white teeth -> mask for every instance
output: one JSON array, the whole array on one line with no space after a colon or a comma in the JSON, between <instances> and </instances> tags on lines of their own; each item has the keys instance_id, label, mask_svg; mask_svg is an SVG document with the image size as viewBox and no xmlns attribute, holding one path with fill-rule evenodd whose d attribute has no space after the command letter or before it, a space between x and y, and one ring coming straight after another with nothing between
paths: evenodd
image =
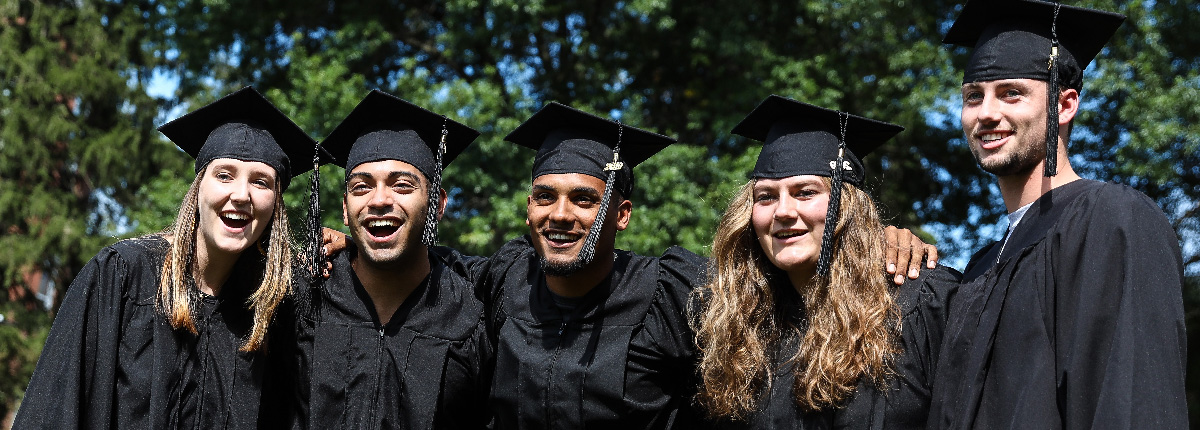
<instances>
[{"instance_id":1,"label":"white teeth","mask_svg":"<svg viewBox=\"0 0 1200 430\"><path fill-rule=\"evenodd\" d=\"M221 213L223 217L233 220L248 220L250 219L249 215L243 213L231 212Z\"/></svg>"},{"instance_id":2,"label":"white teeth","mask_svg":"<svg viewBox=\"0 0 1200 430\"><path fill-rule=\"evenodd\" d=\"M1004 135L1000 133L987 133L982 135L981 136L981 140L986 141L991 141L1003 139Z\"/></svg>"},{"instance_id":3,"label":"white teeth","mask_svg":"<svg viewBox=\"0 0 1200 430\"><path fill-rule=\"evenodd\" d=\"M551 240L564 241L569 241L574 240L577 238L575 235L560 233L551 233L547 234L547 238Z\"/></svg>"},{"instance_id":4,"label":"white teeth","mask_svg":"<svg viewBox=\"0 0 1200 430\"><path fill-rule=\"evenodd\" d=\"M397 227L399 224L395 220L385 219L383 220L372 220L367 223L367 227Z\"/></svg>"}]
</instances>

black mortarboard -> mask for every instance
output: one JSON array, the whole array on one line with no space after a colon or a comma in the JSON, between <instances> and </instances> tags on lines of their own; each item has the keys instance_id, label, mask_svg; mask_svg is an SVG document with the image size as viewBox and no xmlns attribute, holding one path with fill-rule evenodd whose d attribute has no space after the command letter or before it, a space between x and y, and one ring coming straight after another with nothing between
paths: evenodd
<instances>
[{"instance_id":1,"label":"black mortarboard","mask_svg":"<svg viewBox=\"0 0 1200 430\"><path fill-rule=\"evenodd\" d=\"M811 175L831 177L832 183L817 273L827 277L833 250L834 234L839 220L841 194L843 181L861 187L865 172L859 157L864 156L904 129L900 126L812 105L771 94L732 130L734 134L765 142L750 176L757 179L776 179L799 175Z\"/></svg>"},{"instance_id":2,"label":"black mortarboard","mask_svg":"<svg viewBox=\"0 0 1200 430\"><path fill-rule=\"evenodd\" d=\"M604 180L608 177L606 166L613 161L614 150L619 144L621 168L615 181L616 187L627 199L633 187L632 168L673 143L675 139L638 128L625 125L581 111L552 101L506 136L505 140L538 151L534 161L532 178L547 174L570 173L581 173Z\"/></svg>"},{"instance_id":3,"label":"black mortarboard","mask_svg":"<svg viewBox=\"0 0 1200 430\"><path fill-rule=\"evenodd\" d=\"M399 160L412 165L425 175L430 184L429 195L430 203L423 238L425 245L433 246L437 235L437 211L442 170L459 155L479 136L479 132L462 124L379 90L372 90L354 109L322 142L322 146L334 157L334 164L344 167L348 176L360 164L383 160Z\"/></svg>"},{"instance_id":4,"label":"black mortarboard","mask_svg":"<svg viewBox=\"0 0 1200 430\"><path fill-rule=\"evenodd\" d=\"M334 163L345 168L348 175L355 167L363 163L384 160L398 160L411 164L432 180L436 169L438 146L443 144L443 131L446 131L440 168L449 165L481 133L469 127L380 90L372 90L352 111L322 142L322 146L335 158Z\"/></svg>"},{"instance_id":5,"label":"black mortarboard","mask_svg":"<svg viewBox=\"0 0 1200 430\"><path fill-rule=\"evenodd\" d=\"M198 174L208 163L217 158L228 158L261 162L274 168L281 183L281 190L287 188L292 178L310 170L316 142L254 88L248 86L161 126L157 129L195 159L195 170Z\"/></svg>"},{"instance_id":6,"label":"black mortarboard","mask_svg":"<svg viewBox=\"0 0 1200 430\"><path fill-rule=\"evenodd\" d=\"M594 256L594 249L614 187L626 200L630 197L634 184L632 168L676 141L672 138L596 116L552 101L506 136L504 140L538 151L533 164L532 179L548 174L579 173L605 180L606 184L599 211L581 251L580 258L586 265Z\"/></svg>"},{"instance_id":7,"label":"black mortarboard","mask_svg":"<svg viewBox=\"0 0 1200 430\"><path fill-rule=\"evenodd\" d=\"M1060 85L1077 90L1082 90L1082 72L1126 18L1122 15L1114 13L1035 0L975 0L968 2L944 38L943 43L972 47L973 51L964 72L963 84L967 83L1008 79L1034 79L1049 83L1048 99L1049 121L1047 125L1047 153L1046 176L1056 175L1058 115L1057 102Z\"/></svg>"},{"instance_id":8,"label":"black mortarboard","mask_svg":"<svg viewBox=\"0 0 1200 430\"><path fill-rule=\"evenodd\" d=\"M859 157L864 156L901 131L903 127L871 119L823 108L771 94L733 129L732 133L763 142L763 147L751 175L755 178L781 178L799 175L831 176L831 164L837 160L842 136L842 121L845 117L845 142L847 150L844 154L843 172L845 182L860 186L864 177L863 166Z\"/></svg>"}]
</instances>

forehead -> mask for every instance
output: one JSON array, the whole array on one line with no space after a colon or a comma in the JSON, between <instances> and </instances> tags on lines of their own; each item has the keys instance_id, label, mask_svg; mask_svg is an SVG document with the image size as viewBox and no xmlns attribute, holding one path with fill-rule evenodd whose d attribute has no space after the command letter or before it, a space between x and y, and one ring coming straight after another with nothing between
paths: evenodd
<instances>
[{"instance_id":1,"label":"forehead","mask_svg":"<svg viewBox=\"0 0 1200 430\"><path fill-rule=\"evenodd\" d=\"M603 191L605 186L605 181L600 179L586 174L576 173L564 173L560 174L547 174L535 177L531 185L536 188L549 188L564 191L581 188L590 188L599 191Z\"/></svg>"},{"instance_id":2,"label":"forehead","mask_svg":"<svg viewBox=\"0 0 1200 430\"><path fill-rule=\"evenodd\" d=\"M824 186L824 177L815 175L796 175L783 178L765 178L755 179L754 189L764 188L785 187L811 185Z\"/></svg>"},{"instance_id":3,"label":"forehead","mask_svg":"<svg viewBox=\"0 0 1200 430\"><path fill-rule=\"evenodd\" d=\"M424 179L424 175L413 165L409 163L392 159L388 159L358 164L348 175L351 179L355 177L360 177L364 175L380 178L389 176L394 173L405 173L413 175L420 179Z\"/></svg>"},{"instance_id":4,"label":"forehead","mask_svg":"<svg viewBox=\"0 0 1200 430\"><path fill-rule=\"evenodd\" d=\"M248 161L231 158L218 158L211 161L208 165L210 169L217 167L244 170L248 172L265 174L274 176L276 173L275 169L265 163L257 161Z\"/></svg>"},{"instance_id":5,"label":"forehead","mask_svg":"<svg viewBox=\"0 0 1200 430\"><path fill-rule=\"evenodd\" d=\"M1003 79L999 80L983 81L971 82L962 84L962 89L998 88L1005 87L1034 88L1045 88L1047 83L1039 80L1031 79Z\"/></svg>"}]
</instances>

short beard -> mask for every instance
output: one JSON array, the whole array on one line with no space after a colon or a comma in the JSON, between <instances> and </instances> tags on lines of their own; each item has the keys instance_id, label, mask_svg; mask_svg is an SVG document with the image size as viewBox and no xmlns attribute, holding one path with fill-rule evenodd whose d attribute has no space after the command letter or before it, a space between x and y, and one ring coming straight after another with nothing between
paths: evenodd
<instances>
[{"instance_id":1,"label":"short beard","mask_svg":"<svg viewBox=\"0 0 1200 430\"><path fill-rule=\"evenodd\" d=\"M1043 141L1036 144L1030 145L1008 154L1007 158L998 162L985 164L979 154L973 151L972 152L981 168L987 172L999 177L1022 175L1027 174L1037 167L1040 162L1046 158L1046 153Z\"/></svg>"},{"instance_id":2,"label":"short beard","mask_svg":"<svg viewBox=\"0 0 1200 430\"><path fill-rule=\"evenodd\" d=\"M578 257L578 256L570 261L563 263L554 263L549 261L543 256L539 256L540 267L544 274L549 276L564 277L570 276L578 272L587 266L590 262Z\"/></svg>"}]
</instances>

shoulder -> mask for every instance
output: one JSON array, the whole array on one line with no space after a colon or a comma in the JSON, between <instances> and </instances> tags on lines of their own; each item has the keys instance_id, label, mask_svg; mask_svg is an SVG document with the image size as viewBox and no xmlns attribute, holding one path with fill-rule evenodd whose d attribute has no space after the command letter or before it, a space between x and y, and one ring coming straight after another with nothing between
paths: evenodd
<instances>
[{"instance_id":1,"label":"shoulder","mask_svg":"<svg viewBox=\"0 0 1200 430\"><path fill-rule=\"evenodd\" d=\"M671 246L658 258L660 267L660 277L669 281L676 281L686 284L689 290L702 284L704 280L705 269L709 260L679 246Z\"/></svg>"},{"instance_id":2,"label":"shoulder","mask_svg":"<svg viewBox=\"0 0 1200 430\"><path fill-rule=\"evenodd\" d=\"M932 308L939 309L947 309L950 300L957 291L963 275L953 268L939 265L938 268L922 270L920 276L916 279L910 279L897 288L895 299L903 317L907 317L914 313Z\"/></svg>"},{"instance_id":3,"label":"shoulder","mask_svg":"<svg viewBox=\"0 0 1200 430\"><path fill-rule=\"evenodd\" d=\"M1129 186L1095 181L1089 181L1091 186L1076 199L1060 225L1061 231L1069 231L1088 236L1103 235L1115 239L1125 238L1129 235L1136 236L1152 236L1174 242L1179 241L1163 211L1151 198ZM1111 236L1119 233L1121 236Z\"/></svg>"},{"instance_id":4,"label":"shoulder","mask_svg":"<svg viewBox=\"0 0 1200 430\"><path fill-rule=\"evenodd\" d=\"M141 263L148 262L160 267L169 247L169 242L160 235L149 235L140 237L121 240L114 244L104 248L98 256L103 255L133 263Z\"/></svg>"}]
</instances>

